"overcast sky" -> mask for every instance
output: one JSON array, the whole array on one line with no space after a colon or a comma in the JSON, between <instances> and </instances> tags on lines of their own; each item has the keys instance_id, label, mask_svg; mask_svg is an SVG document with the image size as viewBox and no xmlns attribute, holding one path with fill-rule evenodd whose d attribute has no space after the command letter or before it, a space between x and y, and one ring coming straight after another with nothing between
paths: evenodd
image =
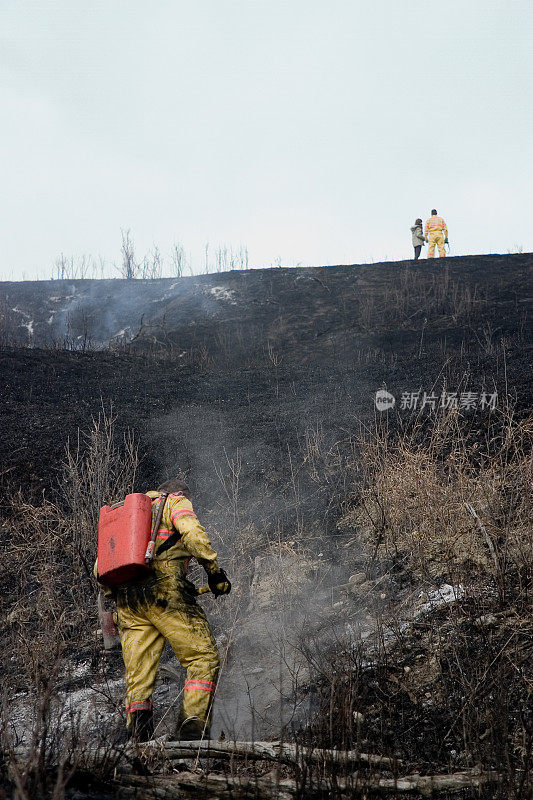
<instances>
[{"instance_id":1,"label":"overcast sky","mask_svg":"<svg viewBox=\"0 0 533 800\"><path fill-rule=\"evenodd\" d=\"M158 245L165 258L176 241L182 243L200 272L205 244L247 245L252 267L276 263L318 265L411 258L410 226L435 206L448 223L453 254L533 250L533 2L529 0L319 0L0 0L2 148L0 279L50 278L58 254L102 256L110 276L120 259L121 229L131 229L138 257Z\"/></svg>"}]
</instances>

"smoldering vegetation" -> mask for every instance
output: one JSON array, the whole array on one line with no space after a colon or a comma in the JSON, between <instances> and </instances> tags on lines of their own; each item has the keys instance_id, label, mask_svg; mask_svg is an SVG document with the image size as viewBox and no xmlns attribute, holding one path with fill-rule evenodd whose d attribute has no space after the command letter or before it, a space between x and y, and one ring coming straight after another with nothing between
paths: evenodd
<instances>
[{"instance_id":1,"label":"smoldering vegetation","mask_svg":"<svg viewBox=\"0 0 533 800\"><path fill-rule=\"evenodd\" d=\"M374 796L368 784L384 775L480 773L492 776L482 796L527 798L531 790L530 764L532 740L531 697L533 544L529 487L531 483L531 419L516 420L509 409L494 417L487 441L468 441L459 412L453 410L389 431L384 424L367 427L326 449L318 432L311 430L301 453L292 453L289 484L253 503L242 502L243 466L239 453L229 453L219 468L221 510L212 509L210 531L235 588L223 602L205 601L223 657L214 733L228 741L282 740L307 753L336 749L387 757L387 765L359 767L305 758L278 764L278 778L299 796ZM5 535L1 556L3 598L2 723L4 779L16 798L63 797L85 785L101 793L116 764L123 689L119 654L102 656L91 567L94 555L95 509L134 488L139 456L133 438L117 438L114 417L103 413L65 455L62 503L28 504L22 494L13 495L4 511ZM184 679L170 653L165 653L156 694L158 734L169 734L174 722ZM331 498L341 486L334 534L326 541L323 530L332 528L325 497ZM276 796L261 767L255 764L258 796ZM232 780L251 779L236 762L223 768ZM291 502L277 507L274 499L293 493ZM313 491L322 501L308 505L305 501Z\"/></svg>"},{"instance_id":2,"label":"smoldering vegetation","mask_svg":"<svg viewBox=\"0 0 533 800\"><path fill-rule=\"evenodd\" d=\"M84 351L109 348L115 351L167 355L206 367L266 364L271 353L286 358L297 353L299 358L312 363L318 354L323 359L361 359L370 346L385 365L394 355L390 333L422 351L435 334L448 330L450 339L440 336L440 359L446 358L446 348L453 352L460 338L465 349L494 351L503 336L527 337L526 319L532 254L448 257L444 266L428 267L425 261L325 267L238 270L219 274L147 280L96 280L84 279L2 283L0 305L0 344L4 347L25 346L58 350Z\"/></svg>"}]
</instances>

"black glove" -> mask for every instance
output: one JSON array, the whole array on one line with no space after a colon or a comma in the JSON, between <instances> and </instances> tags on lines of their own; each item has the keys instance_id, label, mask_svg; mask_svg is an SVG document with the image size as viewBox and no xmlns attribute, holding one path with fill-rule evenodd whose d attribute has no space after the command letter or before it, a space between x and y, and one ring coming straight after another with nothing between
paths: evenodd
<instances>
[{"instance_id":1,"label":"black glove","mask_svg":"<svg viewBox=\"0 0 533 800\"><path fill-rule=\"evenodd\" d=\"M208 573L208 584L211 591L216 598L220 595L229 594L231 590L231 583L223 569L219 569L218 571L212 573Z\"/></svg>"},{"instance_id":2,"label":"black glove","mask_svg":"<svg viewBox=\"0 0 533 800\"><path fill-rule=\"evenodd\" d=\"M445 242L445 244L449 244L448 238L445 238L444 244Z\"/></svg>"}]
</instances>

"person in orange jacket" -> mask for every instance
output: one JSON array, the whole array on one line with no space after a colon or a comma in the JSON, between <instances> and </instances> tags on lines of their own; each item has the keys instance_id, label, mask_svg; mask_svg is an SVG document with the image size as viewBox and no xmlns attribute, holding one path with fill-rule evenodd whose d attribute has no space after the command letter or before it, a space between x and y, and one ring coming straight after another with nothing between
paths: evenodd
<instances>
[{"instance_id":1,"label":"person in orange jacket","mask_svg":"<svg viewBox=\"0 0 533 800\"><path fill-rule=\"evenodd\" d=\"M444 245L448 243L448 233L447 226L443 218L438 216L436 208L431 210L431 217L425 222L425 237L428 244L428 253L427 258L433 258L436 244L437 245L440 257L446 257Z\"/></svg>"}]
</instances>

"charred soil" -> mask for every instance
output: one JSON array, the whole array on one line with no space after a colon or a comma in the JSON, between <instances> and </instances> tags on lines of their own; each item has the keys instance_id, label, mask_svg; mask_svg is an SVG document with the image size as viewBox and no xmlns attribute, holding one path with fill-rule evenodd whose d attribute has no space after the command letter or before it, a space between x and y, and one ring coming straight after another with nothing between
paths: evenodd
<instances>
[{"instance_id":1,"label":"charred soil","mask_svg":"<svg viewBox=\"0 0 533 800\"><path fill-rule=\"evenodd\" d=\"M93 554L90 525L80 545L65 488L67 447L87 447L86 433L100 414L113 416L115 441L133 434L140 456L134 487L141 492L180 472L191 483L197 511L235 581L226 605L210 603L208 611L225 657L218 712L227 737L292 740L299 747L367 751L395 760L391 775L480 769L500 775L481 796L467 786L459 797L530 798L533 725L531 713L531 564L524 497L531 461L531 340L527 317L533 254L479 256L420 262L235 272L169 281L63 281L4 285L0 359L3 435L0 444L4 529L2 546L6 652L1 671L15 698L6 707L19 733L23 702L40 697L49 719L58 717L50 696L66 696L54 670L69 664L71 694L96 686L108 705L99 711L108 743L120 714L121 672L119 659L102 667L95 638L94 586L86 568ZM287 796L388 797L386 790L360 786L351 771L312 766L305 759L284 773ZM178 697L181 686L167 654L157 697L161 708ZM208 781L204 787L169 789L169 796L214 796ZM394 397L394 406L378 411L374 394L381 388ZM128 783L129 795L158 796L153 786ZM274 796L274 789L258 782L255 796ZM8 736L7 763L18 740ZM72 773L79 797L81 767ZM235 797L253 791L232 784ZM41 554L26 537L42 543ZM52 627L45 608L53 608Z\"/></svg>"}]
</instances>

